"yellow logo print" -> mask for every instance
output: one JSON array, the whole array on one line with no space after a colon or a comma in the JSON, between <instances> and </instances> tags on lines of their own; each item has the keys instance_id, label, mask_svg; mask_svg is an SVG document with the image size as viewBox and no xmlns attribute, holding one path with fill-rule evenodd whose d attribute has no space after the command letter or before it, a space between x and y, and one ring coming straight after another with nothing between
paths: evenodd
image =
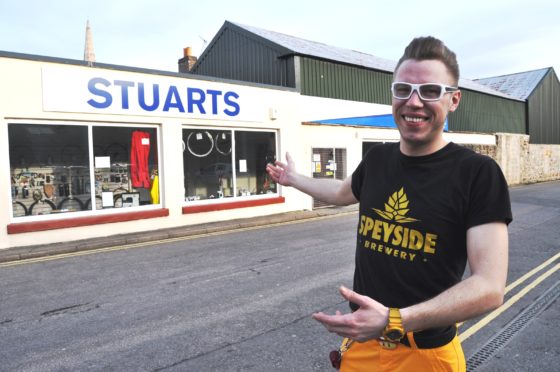
<instances>
[{"instance_id":1,"label":"yellow logo print","mask_svg":"<svg viewBox=\"0 0 560 372\"><path fill-rule=\"evenodd\" d=\"M409 204L406 194L405 195L403 186L399 191L394 192L389 198L387 203L385 203L385 209L384 211L374 208L372 208L376 213L382 217L387 220L392 221L403 223L419 221L419 220L405 216L410 211L407 208Z\"/></svg>"}]
</instances>

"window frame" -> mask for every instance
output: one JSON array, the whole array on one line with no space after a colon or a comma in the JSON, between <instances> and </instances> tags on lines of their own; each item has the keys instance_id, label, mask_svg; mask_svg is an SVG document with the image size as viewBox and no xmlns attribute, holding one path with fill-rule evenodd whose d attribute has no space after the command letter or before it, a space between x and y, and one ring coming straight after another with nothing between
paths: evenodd
<instances>
[{"instance_id":1,"label":"window frame","mask_svg":"<svg viewBox=\"0 0 560 372\"><path fill-rule=\"evenodd\" d=\"M163 199L162 190L163 190L161 170L162 170L162 148L161 143L162 139L161 124L114 122L86 121L50 120L35 120L11 119L6 121L5 133L7 140L8 162L8 171L6 175L7 179L9 202L9 221L13 224L28 223L44 221L58 220L111 215L152 210L163 209ZM14 210L13 206L15 202L11 190L12 185L11 178L12 170L9 157L10 148L9 135L9 125L14 125L77 126L86 127L88 136L87 141L88 145L90 193L91 210L83 210L66 213L62 213L39 215L34 215L14 216ZM155 129L156 135L155 143L157 144L157 165L159 173L159 203L157 204L134 206L123 208L107 208L95 210L95 169L95 165L93 137L93 127L119 127L140 129L145 128Z\"/></svg>"},{"instance_id":2,"label":"window frame","mask_svg":"<svg viewBox=\"0 0 560 372\"><path fill-rule=\"evenodd\" d=\"M182 134L184 129L191 130L197 130L201 131L208 130L229 131L231 134L232 160L232 174L233 196L220 198L212 198L197 200L188 200L184 194L182 198L182 206L184 211L189 207L194 207L193 209L197 210L197 207L201 206L219 204L225 204L240 205L235 208L242 208L245 202L250 206L252 200L273 199L278 199L280 196L279 184L278 183L275 192L271 193L263 194L247 195L243 196L237 195L237 172L236 167L237 161L235 133L240 132L272 133L274 136L275 154L275 158L278 159L279 153L279 133L278 129L258 128L230 127L218 126L205 126L186 124L181 126ZM212 208L211 206L210 210L221 210L230 208ZM185 165L184 163L185 159L183 154L182 158L184 170ZM204 207L199 211L205 211ZM260 204L258 201L256 204ZM186 177L185 173L183 176Z\"/></svg>"}]
</instances>

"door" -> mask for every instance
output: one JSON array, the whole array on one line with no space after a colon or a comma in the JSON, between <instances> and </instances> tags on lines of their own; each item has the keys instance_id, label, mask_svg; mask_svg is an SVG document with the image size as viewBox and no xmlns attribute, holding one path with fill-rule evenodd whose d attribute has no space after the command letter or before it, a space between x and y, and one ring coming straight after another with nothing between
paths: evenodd
<instances>
[{"instance_id":1,"label":"door","mask_svg":"<svg viewBox=\"0 0 560 372\"><path fill-rule=\"evenodd\" d=\"M312 166L313 178L330 178L342 180L346 178L346 149L340 148L312 148ZM317 208L330 206L330 204L314 199L313 208Z\"/></svg>"}]
</instances>

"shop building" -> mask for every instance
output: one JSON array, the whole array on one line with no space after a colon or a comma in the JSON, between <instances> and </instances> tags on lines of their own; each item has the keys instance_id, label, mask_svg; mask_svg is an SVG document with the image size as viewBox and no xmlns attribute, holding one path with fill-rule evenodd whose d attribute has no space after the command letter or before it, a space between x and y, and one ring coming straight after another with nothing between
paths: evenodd
<instances>
[{"instance_id":1,"label":"shop building","mask_svg":"<svg viewBox=\"0 0 560 372\"><path fill-rule=\"evenodd\" d=\"M2 52L0 56L0 80L3 84L0 109L3 131L0 137L2 151L1 218L0 248L42 244L200 223L211 221L283 212L302 205L301 196L295 195L288 200L268 178L265 171L266 162L273 161L279 152L281 144L299 136L297 114L294 110L297 94L289 90L189 77L183 75L103 65L90 66L83 62Z\"/></svg>"},{"instance_id":2,"label":"shop building","mask_svg":"<svg viewBox=\"0 0 560 372\"><path fill-rule=\"evenodd\" d=\"M271 214L311 208L312 200L293 190L282 190L268 178L264 166L289 150L300 164L305 158L306 138L321 138L323 133L302 126L302 115L317 118L326 102L301 102L300 95L291 89L205 78L197 76L153 71L5 52L0 52L0 75L4 88L1 94L0 115L4 129L0 138L3 175L0 182L1 224L5 226L0 234L0 249L59 242ZM329 102L330 110L346 116L371 111L372 105L357 105L336 109L342 102ZM343 138L337 138L337 147L350 148ZM357 164L360 158L358 154L349 156L351 164Z\"/></svg>"}]
</instances>

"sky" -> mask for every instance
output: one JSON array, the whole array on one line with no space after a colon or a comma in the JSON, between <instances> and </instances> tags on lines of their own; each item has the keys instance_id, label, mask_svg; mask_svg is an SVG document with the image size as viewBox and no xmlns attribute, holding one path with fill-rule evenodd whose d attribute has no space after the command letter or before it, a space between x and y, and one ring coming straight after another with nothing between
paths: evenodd
<instances>
[{"instance_id":1,"label":"sky","mask_svg":"<svg viewBox=\"0 0 560 372\"><path fill-rule=\"evenodd\" d=\"M329 45L358 51L379 57L397 61L408 43L413 37L431 35L441 39L458 57L462 78L472 79L496 76L551 67L560 75L560 2L556 0L432 0L336 0L287 0L270 2L265 0L151 0L0 0L0 50L54 57L83 60L86 22L90 22L97 62L176 72L178 68L177 62L183 55L183 48L190 46L194 55L199 55L217 33L226 20L278 32Z\"/></svg>"}]
</instances>

